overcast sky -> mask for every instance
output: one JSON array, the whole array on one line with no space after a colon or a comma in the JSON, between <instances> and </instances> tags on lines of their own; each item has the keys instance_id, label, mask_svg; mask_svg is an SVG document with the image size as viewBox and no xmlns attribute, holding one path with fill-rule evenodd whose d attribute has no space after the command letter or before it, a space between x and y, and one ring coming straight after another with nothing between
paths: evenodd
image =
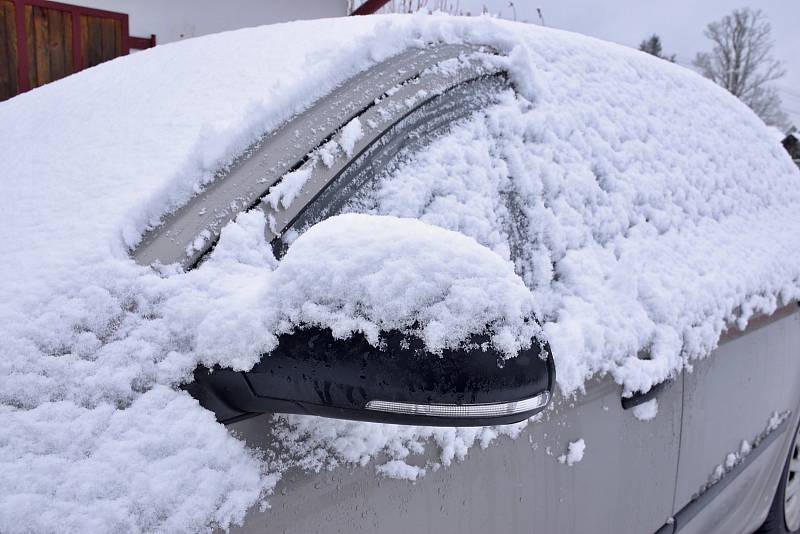
<instances>
[{"instance_id":1,"label":"overcast sky","mask_svg":"<svg viewBox=\"0 0 800 534\"><path fill-rule=\"evenodd\" d=\"M796 125L800 128L800 0L660 0L515 0L517 19L538 22L537 7L541 8L546 25L590 35L629 46L638 46L641 40L653 33L661 35L665 54L676 54L679 63L689 66L696 53L711 49L710 41L702 35L707 23L720 18L734 9L748 6L762 9L771 23L775 42L774 57L784 62L787 75L776 83L786 111ZM479 13L483 4L492 12L500 12L504 18L513 19L513 13L507 0L450 0L464 10Z\"/></svg>"}]
</instances>

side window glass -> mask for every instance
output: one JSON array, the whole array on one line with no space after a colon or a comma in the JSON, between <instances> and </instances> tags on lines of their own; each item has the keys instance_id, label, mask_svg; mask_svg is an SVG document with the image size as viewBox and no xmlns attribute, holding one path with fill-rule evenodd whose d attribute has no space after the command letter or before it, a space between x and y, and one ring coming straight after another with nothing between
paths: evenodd
<instances>
[{"instance_id":1,"label":"side window glass","mask_svg":"<svg viewBox=\"0 0 800 534\"><path fill-rule=\"evenodd\" d=\"M345 202L337 213L353 212L417 218L429 223L468 235L505 258L514 262L516 271L530 283L536 275L530 267L533 255L528 217L518 184L524 170L509 163L516 155L502 135L495 116L496 107L489 107L452 126L448 132L421 148L413 147L402 151L391 163L380 170ZM503 97L502 107L521 105L510 89ZM545 272L552 272L548 258Z\"/></svg>"},{"instance_id":2,"label":"side window glass","mask_svg":"<svg viewBox=\"0 0 800 534\"><path fill-rule=\"evenodd\" d=\"M498 99L515 100L514 93L502 75L477 79L462 85L415 110L382 137L373 151L357 158L321 193L306 208L292 224L284 239L289 243L307 228L325 218L342 213L354 212L417 218L428 223L467 234L504 257L510 258L508 231L503 228L510 220L503 196L509 181L504 164L492 138L495 133L491 130L489 113Z\"/></svg>"}]
</instances>

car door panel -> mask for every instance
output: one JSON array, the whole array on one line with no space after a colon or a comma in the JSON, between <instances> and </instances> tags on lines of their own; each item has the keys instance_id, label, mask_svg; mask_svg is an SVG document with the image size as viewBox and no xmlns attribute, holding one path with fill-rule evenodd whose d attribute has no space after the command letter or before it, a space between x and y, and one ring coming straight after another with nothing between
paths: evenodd
<instances>
[{"instance_id":1,"label":"car door panel","mask_svg":"<svg viewBox=\"0 0 800 534\"><path fill-rule=\"evenodd\" d=\"M751 461L746 463L740 473L736 474L724 488L707 499L700 499L695 515L684 520L683 513L679 513L675 519L675 530L681 534L729 533L738 532L747 533L755 531L763 522L772 500L783 466L783 460L793 433L786 430L797 422L793 419L789 419L780 430L778 438L765 445L765 449Z\"/></svg>"},{"instance_id":2,"label":"car door panel","mask_svg":"<svg viewBox=\"0 0 800 534\"><path fill-rule=\"evenodd\" d=\"M709 500L703 512L679 531L714 532L732 532L721 525L738 525L736 529L755 526L769 508L797 419L797 408L800 402L800 315L795 304L772 317L757 320L744 334L724 341L710 357L693 363L694 371L684 373L684 409L675 508L676 515L708 485L717 466L723 464L729 454L739 452L744 439L750 444L759 436L764 435L773 413L791 412L787 422L780 430L782 434L753 460L743 459L751 464L737 476L742 479L731 483L713 499Z\"/></svg>"},{"instance_id":3,"label":"car door panel","mask_svg":"<svg viewBox=\"0 0 800 534\"><path fill-rule=\"evenodd\" d=\"M641 422L620 405L620 387L609 378L590 381L586 394L574 399L555 398L554 405L513 440L503 436L483 450L476 445L463 461L435 470L428 467L426 475L415 482L380 477L372 464L364 467L343 467L319 473L291 471L281 480L266 512L252 510L243 526L233 532L257 532L270 531L290 533L371 532L391 533L580 532L606 533L633 532L654 532L670 516L675 483L681 410L682 386L679 380L659 395L659 413L653 421ZM273 449L282 446L269 438L269 419L258 417L229 426L253 446ZM566 452L569 442L583 438L587 446L582 460L570 467L557 459ZM435 446L430 445L425 454L409 458L407 462L421 466L438 461Z\"/></svg>"},{"instance_id":4,"label":"car door panel","mask_svg":"<svg viewBox=\"0 0 800 534\"><path fill-rule=\"evenodd\" d=\"M240 532L438 532L594 532L655 532L672 515L678 460L684 382L678 379L658 393L659 412L653 421L639 421L631 410L622 410L619 387L609 376L589 381L584 393L575 398L555 398L552 408L514 440L502 437L483 451L476 446L463 461L436 471L429 466L438 460L432 445L427 453L407 460L427 467L427 475L414 483L379 477L373 465L361 467L344 466L321 473L288 471L270 498L271 510L251 510ZM306 227L335 213L364 181L373 179L398 153L417 150L429 140L445 134L448 124L486 106L495 95L509 89L503 74L477 66L454 77L420 68L418 78L390 93L380 86L372 104L357 117L368 129L351 154L342 152L332 166L320 165L288 207L264 201L259 204L271 222L267 235L278 252ZM271 439L272 422L267 415L229 425L232 430L253 446L275 451L292 445ZM264 180L242 162L218 184L237 183L249 177L255 189L241 209L267 190ZM282 164L270 180L297 164L313 166L314 158L301 159L321 140L314 138L300 148L289 143L291 157L278 149ZM584 438L586 449L583 459L571 466L557 461L572 441ZM163 232L167 248L189 266L202 257L202 249L186 259L184 247L175 247L168 232ZM304 121L287 123L288 132L309 122L329 124L329 113L311 110ZM339 92L340 98L375 87L371 79L355 80ZM147 251L138 260L148 264L164 243L144 240ZM164 224L182 228L186 218L193 227L205 222L180 215ZM374 128L368 126L397 102L405 104ZM201 198L184 208L185 213L206 212L198 202L207 201ZM407 97L430 92L423 100L406 106ZM340 116L332 105L338 126L343 126L353 113ZM267 138L258 150L268 155L267 144L283 137ZM216 218L207 229L216 235Z\"/></svg>"}]
</instances>

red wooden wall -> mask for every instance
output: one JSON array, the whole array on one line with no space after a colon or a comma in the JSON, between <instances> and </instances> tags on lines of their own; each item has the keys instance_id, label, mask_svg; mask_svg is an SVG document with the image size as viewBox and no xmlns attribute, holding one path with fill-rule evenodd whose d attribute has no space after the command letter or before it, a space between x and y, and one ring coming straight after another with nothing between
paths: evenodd
<instances>
[{"instance_id":1,"label":"red wooden wall","mask_svg":"<svg viewBox=\"0 0 800 534\"><path fill-rule=\"evenodd\" d=\"M155 46L155 36L140 38L128 36L128 15L44 0L0 0L0 101L20 93L122 55L128 54L131 48L141 49Z\"/></svg>"}]
</instances>

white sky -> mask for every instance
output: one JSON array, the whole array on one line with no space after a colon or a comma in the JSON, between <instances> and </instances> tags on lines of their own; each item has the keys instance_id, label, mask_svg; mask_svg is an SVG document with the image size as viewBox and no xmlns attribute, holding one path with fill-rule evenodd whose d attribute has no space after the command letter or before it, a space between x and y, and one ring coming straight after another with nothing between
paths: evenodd
<instances>
[{"instance_id":1,"label":"white sky","mask_svg":"<svg viewBox=\"0 0 800 534\"><path fill-rule=\"evenodd\" d=\"M517 19L538 22L536 8L541 7L546 25L590 35L629 46L638 46L641 40L653 33L661 35L665 54L677 54L678 63L689 66L696 53L711 49L710 41L703 36L703 30L708 23L720 18L734 9L748 6L762 9L772 25L775 44L774 57L784 62L787 75L777 83L784 109L796 125L800 128L800 0L677 0L656 2L651 0L515 0ZM513 19L513 12L507 0L449 0L463 10L478 14L484 4L491 12L500 12L504 18Z\"/></svg>"}]
</instances>

